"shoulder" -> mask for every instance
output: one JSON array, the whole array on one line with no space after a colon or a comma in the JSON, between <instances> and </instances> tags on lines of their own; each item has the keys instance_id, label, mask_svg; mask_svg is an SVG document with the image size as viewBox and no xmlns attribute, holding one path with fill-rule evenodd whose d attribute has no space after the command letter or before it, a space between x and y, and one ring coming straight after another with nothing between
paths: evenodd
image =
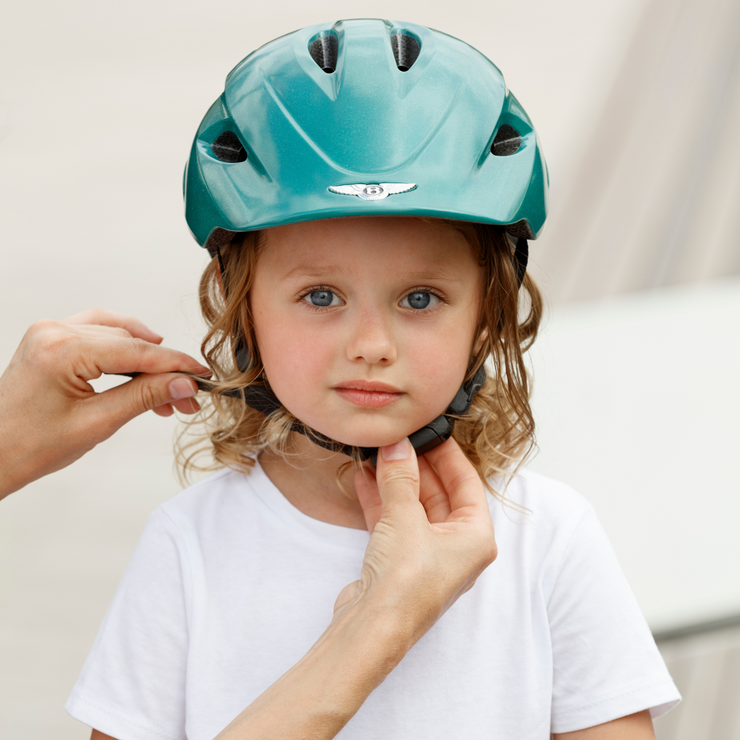
<instances>
[{"instance_id":1,"label":"shoulder","mask_svg":"<svg viewBox=\"0 0 740 740\"><path fill-rule=\"evenodd\" d=\"M224 468L208 476L182 491L161 505L153 512L152 517L168 521L180 530L196 528L200 529L214 523L215 519L228 518L244 507L245 500L250 489L247 482L249 474L241 473L229 468Z\"/></svg>"},{"instance_id":2,"label":"shoulder","mask_svg":"<svg viewBox=\"0 0 740 740\"><path fill-rule=\"evenodd\" d=\"M549 522L553 524L560 523L573 522L593 512L593 507L584 495L565 483L524 468L508 479L494 478L490 480L491 486L502 498L489 497L493 514L496 509L507 511L521 511L516 519L522 520L538 521L543 524Z\"/></svg>"},{"instance_id":3,"label":"shoulder","mask_svg":"<svg viewBox=\"0 0 740 740\"><path fill-rule=\"evenodd\" d=\"M544 583L546 591L552 586L556 574L575 546L582 542L589 531L598 526L594 508L584 496L567 484L523 468L510 478L507 486L505 479L491 479L490 484L504 500L488 495L489 506L499 548L499 558L511 561L509 565L517 571L522 568Z\"/></svg>"}]
</instances>

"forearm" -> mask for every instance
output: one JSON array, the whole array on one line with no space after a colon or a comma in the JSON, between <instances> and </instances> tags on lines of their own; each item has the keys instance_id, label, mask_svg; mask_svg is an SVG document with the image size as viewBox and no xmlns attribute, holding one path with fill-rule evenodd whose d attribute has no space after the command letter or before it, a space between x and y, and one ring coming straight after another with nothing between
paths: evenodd
<instances>
[{"instance_id":1,"label":"forearm","mask_svg":"<svg viewBox=\"0 0 740 740\"><path fill-rule=\"evenodd\" d=\"M74 461L79 455L67 455L57 446L50 443L42 444L37 436L21 423L5 418L0 421L0 499L23 488L30 483L61 468ZM84 451L81 444L80 454Z\"/></svg>"},{"instance_id":2,"label":"forearm","mask_svg":"<svg viewBox=\"0 0 740 740\"><path fill-rule=\"evenodd\" d=\"M23 428L11 423L6 417L0 420L0 499L22 488L34 479L26 463L30 455L29 450L23 445Z\"/></svg>"},{"instance_id":3,"label":"forearm","mask_svg":"<svg viewBox=\"0 0 740 740\"><path fill-rule=\"evenodd\" d=\"M357 606L332 623L302 659L261 695L218 735L217 740L305 740L327 740L335 737L359 709L367 698L404 657L411 643L386 612L364 605Z\"/></svg>"}]
</instances>

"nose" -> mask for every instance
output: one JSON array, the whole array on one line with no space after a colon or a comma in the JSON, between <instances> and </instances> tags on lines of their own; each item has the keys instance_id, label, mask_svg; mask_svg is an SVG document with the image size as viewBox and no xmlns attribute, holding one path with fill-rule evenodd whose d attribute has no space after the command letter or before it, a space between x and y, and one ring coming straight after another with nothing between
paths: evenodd
<instances>
[{"instance_id":1,"label":"nose","mask_svg":"<svg viewBox=\"0 0 740 740\"><path fill-rule=\"evenodd\" d=\"M384 315L382 311L373 307L368 307L360 310L350 330L351 332L347 345L347 357L353 361L363 361L369 364L378 364L387 365L395 361L397 355L392 333L390 318Z\"/></svg>"}]
</instances>

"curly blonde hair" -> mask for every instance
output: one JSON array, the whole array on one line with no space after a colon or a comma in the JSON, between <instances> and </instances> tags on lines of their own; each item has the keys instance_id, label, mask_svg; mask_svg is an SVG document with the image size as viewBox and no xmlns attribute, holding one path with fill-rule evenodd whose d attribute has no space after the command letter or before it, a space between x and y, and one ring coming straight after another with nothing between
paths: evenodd
<instances>
[{"instance_id":1,"label":"curly blonde hair","mask_svg":"<svg viewBox=\"0 0 740 740\"><path fill-rule=\"evenodd\" d=\"M220 261L215 256L204 270L199 287L200 306L208 328L200 350L217 379L200 412L187 421L176 441L178 475L184 483L190 470L208 471L228 467L247 474L254 465L254 453L266 448L290 460L290 435L300 422L284 408L266 416L251 408L241 398L224 395L226 391L259 384L269 388L255 335L249 297L257 261L266 241L264 230L236 234L230 242L220 248ZM453 435L491 493L502 501L503 495L492 488L490 479L496 475L512 476L534 448L535 425L529 402L531 385L523 357L536 338L543 310L541 293L528 273L519 288L516 265L510 244L501 227L446 219L419 219L431 225L445 224L459 231L466 238L483 269L483 298L473 346L479 348L471 362L464 382L470 380L485 361L490 360L493 368L466 415L456 418ZM246 373L237 367L235 349L245 344L253 361ZM213 461L205 465L195 462L205 452ZM343 471L356 461L351 460L338 471L338 483ZM304 428L310 439L311 430ZM201 431L192 431L197 424Z\"/></svg>"}]
</instances>

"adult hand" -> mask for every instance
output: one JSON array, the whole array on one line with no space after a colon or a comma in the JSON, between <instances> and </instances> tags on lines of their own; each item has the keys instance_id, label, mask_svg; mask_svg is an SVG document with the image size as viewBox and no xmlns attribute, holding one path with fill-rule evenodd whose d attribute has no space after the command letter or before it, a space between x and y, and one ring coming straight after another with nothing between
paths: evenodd
<instances>
[{"instance_id":1,"label":"adult hand","mask_svg":"<svg viewBox=\"0 0 740 740\"><path fill-rule=\"evenodd\" d=\"M0 498L21 488L31 481L65 467L111 435L131 419L149 409L165 417L174 413L173 408L187 414L198 410L195 382L174 373L181 372L210 376L210 370L186 354L159 346L162 339L136 319L101 309L90 309L61 321L41 320L30 327L0 380ZM100 377L104 373L143 373L129 382L97 394L89 381Z\"/></svg>"},{"instance_id":2,"label":"adult hand","mask_svg":"<svg viewBox=\"0 0 740 740\"><path fill-rule=\"evenodd\" d=\"M371 536L365 555L360 580L346 586L338 596L334 609L335 615L361 601L371 601L391 615L409 638L409 648L425 634L458 598L473 586L480 575L497 557L497 549L484 486L477 473L453 438L418 458L408 439L380 450L375 476L367 467L355 475L355 487Z\"/></svg>"}]
</instances>

